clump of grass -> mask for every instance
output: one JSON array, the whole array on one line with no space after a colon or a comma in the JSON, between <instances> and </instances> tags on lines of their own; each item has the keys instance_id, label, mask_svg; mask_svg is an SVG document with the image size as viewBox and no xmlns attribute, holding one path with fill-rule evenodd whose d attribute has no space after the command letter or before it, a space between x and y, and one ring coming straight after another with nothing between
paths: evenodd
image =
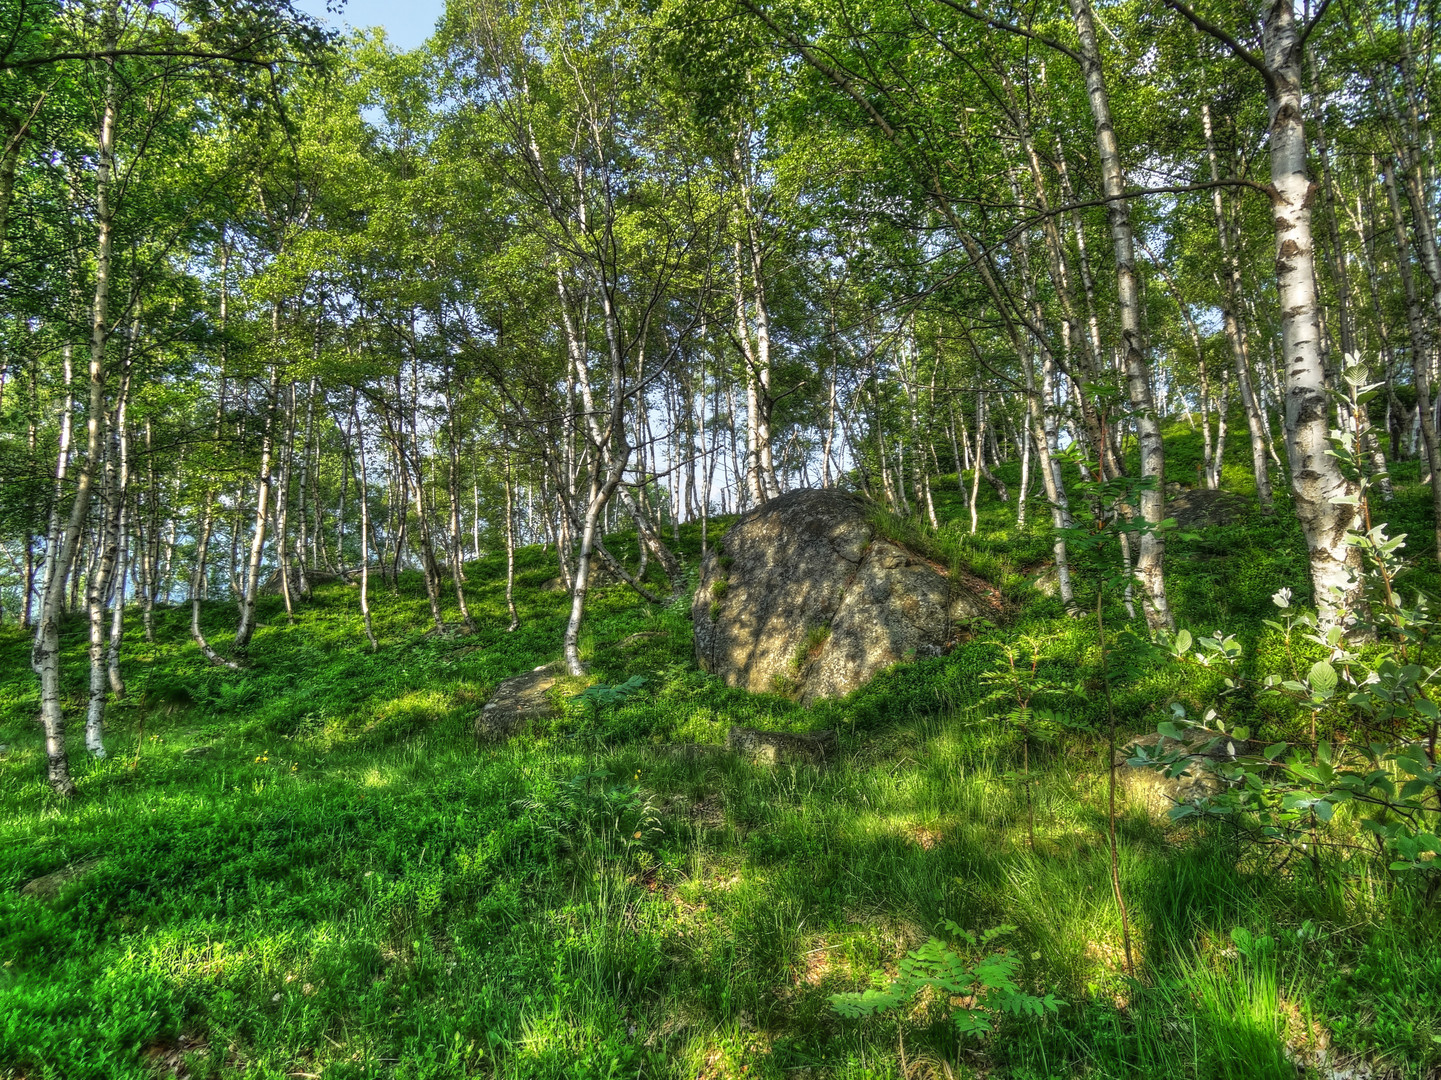
<instances>
[{"instance_id":1,"label":"clump of grass","mask_svg":"<svg viewBox=\"0 0 1441 1080\"><path fill-rule=\"evenodd\" d=\"M831 628L829 624L823 624L810 628L803 639L798 642L791 658L790 665L792 672L799 673L812 660L818 656L831 635Z\"/></svg>"}]
</instances>

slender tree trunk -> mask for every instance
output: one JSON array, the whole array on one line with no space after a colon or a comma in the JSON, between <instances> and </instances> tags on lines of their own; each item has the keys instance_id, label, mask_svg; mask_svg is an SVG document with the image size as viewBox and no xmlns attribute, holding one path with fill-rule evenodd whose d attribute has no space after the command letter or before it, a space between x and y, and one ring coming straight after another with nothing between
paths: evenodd
<instances>
[{"instance_id":1,"label":"slender tree trunk","mask_svg":"<svg viewBox=\"0 0 1441 1080\"><path fill-rule=\"evenodd\" d=\"M295 621L291 591L291 573L289 543L289 512L292 468L296 427L295 398L295 382L289 382L286 396L285 444L280 456L280 475L276 493L276 551L277 571L286 612L287 624L293 626Z\"/></svg>"},{"instance_id":2,"label":"slender tree trunk","mask_svg":"<svg viewBox=\"0 0 1441 1080\"><path fill-rule=\"evenodd\" d=\"M1017 531L1024 531L1026 524L1026 511L1028 491L1030 480L1031 446L1032 440L1027 437L1022 441L1021 452L1021 469L1017 505Z\"/></svg>"},{"instance_id":3,"label":"slender tree trunk","mask_svg":"<svg viewBox=\"0 0 1441 1080\"><path fill-rule=\"evenodd\" d=\"M563 641L564 655L568 673L577 677L586 673L579 652L579 634L597 536L597 527L601 514L622 478L631 448L627 446L624 453L615 455L608 475L602 477L598 468L592 471L591 490L583 517L579 552L577 557L575 582L572 588L572 605Z\"/></svg>"},{"instance_id":4,"label":"slender tree trunk","mask_svg":"<svg viewBox=\"0 0 1441 1080\"><path fill-rule=\"evenodd\" d=\"M237 657L243 657L248 650L255 626L255 611L259 588L259 576L268 523L273 447L273 428L280 381L279 364L272 366L267 395L266 414L262 437L260 466L257 478L256 511L249 553L246 565L239 623L232 648ZM273 313L273 326L278 340L278 306ZM281 564L281 574L285 574L285 566Z\"/></svg>"},{"instance_id":5,"label":"slender tree trunk","mask_svg":"<svg viewBox=\"0 0 1441 1080\"><path fill-rule=\"evenodd\" d=\"M103 506L95 543L95 564L87 578L85 599L89 625L89 690L85 731L85 747L95 758L104 758L103 725L108 687L105 641L108 592L115 579L124 502L119 434L125 423L125 405L128 373L123 379L114 413L108 420L107 448L103 467Z\"/></svg>"},{"instance_id":6,"label":"slender tree trunk","mask_svg":"<svg viewBox=\"0 0 1441 1080\"><path fill-rule=\"evenodd\" d=\"M314 407L317 383L313 374L309 381L306 393L305 415L301 446L300 472L297 485L299 504L297 576L298 591L301 598L307 598L311 592L307 567L321 565L315 549L323 545L323 531L319 528L320 517L318 484L312 492L312 483L319 469L311 469L311 447L314 434ZM311 360L318 364L320 351L320 332L317 324ZM310 522L313 509L315 526L312 534Z\"/></svg>"},{"instance_id":7,"label":"slender tree trunk","mask_svg":"<svg viewBox=\"0 0 1441 1080\"><path fill-rule=\"evenodd\" d=\"M75 558L87 517L95 473L102 452L102 431L107 410L105 354L109 336L109 301L113 236L111 185L115 143L116 93L113 60L106 62L104 96L95 167L95 200L97 232L91 324L86 456L78 472L69 518L47 565L31 664L41 681L41 720L45 735L48 780L56 795L73 796L77 791L70 774L65 744L65 726L60 683L59 624L67 577ZM111 8L102 14L104 49L113 51L118 35L115 12Z\"/></svg>"},{"instance_id":8,"label":"slender tree trunk","mask_svg":"<svg viewBox=\"0 0 1441 1080\"><path fill-rule=\"evenodd\" d=\"M1143 591L1143 608L1152 633L1171 627L1172 623L1164 586L1164 538L1159 528L1164 517L1164 452L1160 426L1151 389L1147 339L1141 322L1140 301L1128 202L1124 197L1124 180L1089 0L1070 0L1078 36L1088 97L1094 118L1104 192L1106 196L1116 262L1119 316L1127 391L1136 423L1141 457L1141 475L1152 483L1140 495L1140 512L1149 529L1141 535L1135 573Z\"/></svg>"},{"instance_id":9,"label":"slender tree trunk","mask_svg":"<svg viewBox=\"0 0 1441 1080\"><path fill-rule=\"evenodd\" d=\"M505 453L505 479L504 483L505 505L506 579L506 602L510 620L507 630L512 633L520 626L517 607L514 600L515 558L516 541L514 523L514 483L510 450L508 446Z\"/></svg>"},{"instance_id":10,"label":"slender tree trunk","mask_svg":"<svg viewBox=\"0 0 1441 1080\"><path fill-rule=\"evenodd\" d=\"M190 582L191 618L191 635L203 655L213 664L240 671L241 665L236 661L223 657L208 643L201 626L201 611L207 588L207 558L212 531L213 509L211 500L208 496L198 532L196 559Z\"/></svg>"},{"instance_id":11,"label":"slender tree trunk","mask_svg":"<svg viewBox=\"0 0 1441 1080\"><path fill-rule=\"evenodd\" d=\"M984 394L977 394L977 423L976 453L973 459L973 474L970 495L970 532L974 536L978 528L978 495L982 470L981 455L983 451L983 441L981 435L981 426L984 422L985 411ZM963 438L967 434L963 428Z\"/></svg>"},{"instance_id":12,"label":"slender tree trunk","mask_svg":"<svg viewBox=\"0 0 1441 1080\"><path fill-rule=\"evenodd\" d=\"M1346 538L1356 524L1356 506L1336 501L1356 498L1357 485L1346 478L1329 452L1329 417L1320 343L1310 210L1316 190L1308 175L1301 79L1302 41L1295 22L1292 0L1269 0L1263 35L1270 131L1272 212L1276 241L1276 269L1286 373L1287 447L1295 506L1307 540L1315 598L1323 626L1351 626L1362 595L1359 552Z\"/></svg>"},{"instance_id":13,"label":"slender tree trunk","mask_svg":"<svg viewBox=\"0 0 1441 1080\"><path fill-rule=\"evenodd\" d=\"M1397 263L1403 285L1411 345L1413 383L1417 396L1416 413L1425 452L1432 498L1436 548L1441 558L1441 447L1433 417L1433 403L1430 382L1432 341L1423 315L1412 263L1412 256L1404 227L1393 164L1388 160L1384 166L1384 179L1393 218L1397 252Z\"/></svg>"},{"instance_id":14,"label":"slender tree trunk","mask_svg":"<svg viewBox=\"0 0 1441 1080\"><path fill-rule=\"evenodd\" d=\"M372 540L368 491L368 468L365 447L365 433L360 423L357 402L352 399L351 416L355 434L358 454L357 493L361 517L361 574L359 604L362 615L364 631L372 652L378 651L378 642L374 633L368 599L369 571L369 550ZM380 553L377 545L376 549L378 558Z\"/></svg>"},{"instance_id":15,"label":"slender tree trunk","mask_svg":"<svg viewBox=\"0 0 1441 1080\"><path fill-rule=\"evenodd\" d=\"M447 491L449 499L451 545L451 577L462 622L467 632L475 633L476 625L468 609L463 587L465 580L463 568L464 551L461 530L459 484L459 450L456 435L455 408L450 389L449 371L447 374L446 395L448 432L449 472Z\"/></svg>"},{"instance_id":16,"label":"slender tree trunk","mask_svg":"<svg viewBox=\"0 0 1441 1080\"><path fill-rule=\"evenodd\" d=\"M120 475L119 486L120 508L116 531L118 539L117 565L114 581L110 628L107 652L108 679L111 691L117 700L125 695L126 689L120 664L120 654L124 633L124 611L127 573L129 569L132 528L130 524L128 433L122 424L120 435Z\"/></svg>"}]
</instances>

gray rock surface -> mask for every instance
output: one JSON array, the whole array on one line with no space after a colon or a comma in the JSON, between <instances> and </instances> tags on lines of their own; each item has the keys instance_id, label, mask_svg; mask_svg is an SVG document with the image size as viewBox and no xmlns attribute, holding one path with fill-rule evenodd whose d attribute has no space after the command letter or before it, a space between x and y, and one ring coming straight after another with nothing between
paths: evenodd
<instances>
[{"instance_id":1,"label":"gray rock surface","mask_svg":"<svg viewBox=\"0 0 1441 1080\"><path fill-rule=\"evenodd\" d=\"M1253 501L1243 496L1227 491L1198 488L1180 490L1167 494L1165 502L1165 513L1168 518L1174 518L1181 529L1196 529L1211 526L1232 524L1255 507Z\"/></svg>"},{"instance_id":2,"label":"gray rock surface","mask_svg":"<svg viewBox=\"0 0 1441 1080\"><path fill-rule=\"evenodd\" d=\"M775 765L798 763L821 764L835 755L838 749L838 736L834 730L800 733L765 731L734 725L728 730L726 747L732 753L749 758L758 764Z\"/></svg>"},{"instance_id":3,"label":"gray rock surface","mask_svg":"<svg viewBox=\"0 0 1441 1080\"><path fill-rule=\"evenodd\" d=\"M1058 570L1054 563L1031 578L1032 583L1038 592L1047 597L1054 598L1060 595L1060 582Z\"/></svg>"},{"instance_id":4,"label":"gray rock surface","mask_svg":"<svg viewBox=\"0 0 1441 1080\"><path fill-rule=\"evenodd\" d=\"M1129 741L1115 756L1118 784L1149 812L1159 818L1165 816L1174 805L1215 794L1222 789L1222 782L1208 766L1212 763L1231 760L1250 751L1249 743L1218 738L1212 733L1188 732L1187 737L1179 742L1154 732ZM1156 769L1130 766L1129 759L1137 748L1143 747L1154 751L1164 739L1162 750L1181 750L1185 766L1178 776L1168 776Z\"/></svg>"},{"instance_id":5,"label":"gray rock surface","mask_svg":"<svg viewBox=\"0 0 1441 1080\"><path fill-rule=\"evenodd\" d=\"M508 679L499 684L481 711L475 722L475 735L479 741L495 741L509 736L520 726L528 721L553 717L558 711L550 693L551 689L565 675L563 666L558 663L539 667L530 672Z\"/></svg>"},{"instance_id":6,"label":"gray rock surface","mask_svg":"<svg viewBox=\"0 0 1441 1080\"><path fill-rule=\"evenodd\" d=\"M731 685L757 692L783 692L808 702L818 698L844 696L893 663L945 653L969 620L1000 615L1004 605L995 589L968 574L956 580L924 557L878 535L862 499L835 490L803 490L785 494L742 518L705 559L692 610L697 663Z\"/></svg>"},{"instance_id":7,"label":"gray rock surface","mask_svg":"<svg viewBox=\"0 0 1441 1080\"><path fill-rule=\"evenodd\" d=\"M100 859L91 859L86 861L61 868L49 874L33 879L25 884L20 891L20 896L47 902L57 899L69 884L85 876L99 864Z\"/></svg>"}]
</instances>

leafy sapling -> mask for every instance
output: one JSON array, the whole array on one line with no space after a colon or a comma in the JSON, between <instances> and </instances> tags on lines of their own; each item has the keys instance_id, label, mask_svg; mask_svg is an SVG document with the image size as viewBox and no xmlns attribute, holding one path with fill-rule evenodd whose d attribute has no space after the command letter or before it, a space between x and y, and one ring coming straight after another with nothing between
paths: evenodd
<instances>
[{"instance_id":1,"label":"leafy sapling","mask_svg":"<svg viewBox=\"0 0 1441 1080\"><path fill-rule=\"evenodd\" d=\"M1286 699L1310 717L1308 741L1276 741L1258 751L1198 762L1179 741L1198 731L1243 746L1252 733L1245 723L1227 727L1214 705L1194 720L1178 705L1176 719L1157 726L1163 739L1154 749L1136 748L1131 763L1177 775L1186 768L1208 768L1218 782L1210 794L1173 807L1172 817L1218 816L1236 825L1239 835L1278 851L1283 862L1300 853L1320 872L1322 851L1335 852L1338 873L1363 871L1351 830L1330 827L1339 810L1372 843L1377 858L1394 872L1422 883L1429 897L1441 892L1441 768L1437 755L1441 663L1435 645L1441 625L1428 598L1419 595L1408 605L1395 585L1404 537L1388 537L1384 524L1372 524L1367 499L1373 478L1365 473L1354 433L1333 433L1334 455L1358 487L1356 502L1363 528L1349 533L1348 542L1360 552L1366 587L1363 602L1324 627L1313 612L1293 610L1289 589L1272 596L1281 618L1267 622L1285 637L1291 678L1274 673L1256 681L1245 677L1242 650L1233 637L1217 635L1195 641L1183 630L1168 642L1171 653L1181 661L1226 669L1223 695L1248 684L1258 693ZM1323 648L1327 655L1303 671L1290 645L1296 638ZM1329 721L1328 730L1319 730L1322 715Z\"/></svg>"},{"instance_id":2,"label":"leafy sapling","mask_svg":"<svg viewBox=\"0 0 1441 1080\"><path fill-rule=\"evenodd\" d=\"M627 702L646 685L647 681L644 676L634 675L622 683L613 685L600 683L594 684L572 696L572 700L584 701L591 706L593 720L598 722L603 708L614 709Z\"/></svg>"},{"instance_id":3,"label":"leafy sapling","mask_svg":"<svg viewBox=\"0 0 1441 1080\"><path fill-rule=\"evenodd\" d=\"M1008 774L1006 779L1023 785L1027 806L1029 847L1035 851L1034 808L1031 789L1030 748L1032 740L1051 743L1066 730L1077 726L1066 718L1065 713L1049 706L1079 694L1079 684L1055 679L1042 665L1046 659L1045 642L1038 635L1022 634L1016 640L996 644L1006 663L1005 669L982 675L982 682L989 690L981 705L990 708L1003 723L1021 734L1022 768L1018 774Z\"/></svg>"},{"instance_id":4,"label":"leafy sapling","mask_svg":"<svg viewBox=\"0 0 1441 1080\"><path fill-rule=\"evenodd\" d=\"M969 964L957 947L935 936L900 960L900 973L884 990L872 988L860 993L842 993L829 996L833 1009L842 1016L854 1019L887 1012L908 1004L929 988L940 993L943 1000L963 999L950 1016L960 1036L988 1034L1000 1016L1042 1018L1066 1003L1051 994L1037 995L1025 991L1017 981L1022 961L1013 953L993 944L1016 930L1015 926L1000 926L976 935L943 917L940 927L954 940L962 941L969 951L987 948L987 956Z\"/></svg>"}]
</instances>

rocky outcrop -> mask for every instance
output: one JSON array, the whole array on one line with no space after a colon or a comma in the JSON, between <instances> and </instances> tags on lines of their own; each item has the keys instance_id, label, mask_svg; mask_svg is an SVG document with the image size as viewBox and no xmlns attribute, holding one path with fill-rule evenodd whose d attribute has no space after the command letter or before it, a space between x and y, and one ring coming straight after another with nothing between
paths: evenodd
<instances>
[{"instance_id":1,"label":"rocky outcrop","mask_svg":"<svg viewBox=\"0 0 1441 1080\"><path fill-rule=\"evenodd\" d=\"M319 569L307 569L304 574L308 587L329 584L341 579L342 575ZM270 577L260 585L259 592L263 595L279 595L283 592L280 571L277 569L271 573ZM292 596L300 594L301 589L300 575L297 568L292 567L289 577L289 586Z\"/></svg>"},{"instance_id":2,"label":"rocky outcrop","mask_svg":"<svg viewBox=\"0 0 1441 1080\"><path fill-rule=\"evenodd\" d=\"M47 902L55 901L70 884L82 878L99 865L100 860L95 858L61 868L51 873L34 879L26 883L20 890L20 896Z\"/></svg>"},{"instance_id":3,"label":"rocky outcrop","mask_svg":"<svg viewBox=\"0 0 1441 1080\"><path fill-rule=\"evenodd\" d=\"M527 721L554 717L558 711L551 693L552 688L564 675L564 667L557 663L539 667L530 672L508 679L499 684L481 711L475 722L475 735L480 742L490 742L506 738Z\"/></svg>"},{"instance_id":4,"label":"rocky outcrop","mask_svg":"<svg viewBox=\"0 0 1441 1080\"><path fill-rule=\"evenodd\" d=\"M782 495L741 519L705 559L692 611L698 664L733 685L755 692L784 692L803 701L846 695L892 663L945 653L970 620L998 617L1004 607L995 588L969 575L952 575L923 556L877 534L864 500L833 490L803 490Z\"/></svg>"}]
</instances>

